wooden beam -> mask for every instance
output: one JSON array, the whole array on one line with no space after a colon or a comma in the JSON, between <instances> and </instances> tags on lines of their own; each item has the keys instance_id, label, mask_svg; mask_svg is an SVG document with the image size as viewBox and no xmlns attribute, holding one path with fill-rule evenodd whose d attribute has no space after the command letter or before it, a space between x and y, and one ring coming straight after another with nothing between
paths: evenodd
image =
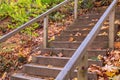
<instances>
[{"instance_id":1,"label":"wooden beam","mask_svg":"<svg viewBox=\"0 0 120 80\"><path fill-rule=\"evenodd\" d=\"M114 37L115 33L114 35L115 31L115 23L114 25L115 17L115 9L113 9L110 14L109 17L109 48L115 49L114 48Z\"/></svg>"},{"instance_id":2,"label":"wooden beam","mask_svg":"<svg viewBox=\"0 0 120 80\"><path fill-rule=\"evenodd\" d=\"M47 15L44 19L44 31L43 44L44 48L47 48L48 46L48 17Z\"/></svg>"}]
</instances>

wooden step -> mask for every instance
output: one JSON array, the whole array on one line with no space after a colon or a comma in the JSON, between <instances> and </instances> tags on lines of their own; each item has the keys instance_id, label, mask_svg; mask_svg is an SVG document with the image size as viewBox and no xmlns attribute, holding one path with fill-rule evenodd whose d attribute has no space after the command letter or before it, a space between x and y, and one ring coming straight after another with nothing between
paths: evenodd
<instances>
[{"instance_id":1,"label":"wooden step","mask_svg":"<svg viewBox=\"0 0 120 80\"><path fill-rule=\"evenodd\" d=\"M49 66L50 65L51 66L64 67L66 63L67 63L70 58L66 57L61 57L47 56L33 56L33 58L32 62L35 63L42 65Z\"/></svg>"},{"instance_id":2,"label":"wooden step","mask_svg":"<svg viewBox=\"0 0 120 80\"><path fill-rule=\"evenodd\" d=\"M31 62L36 63L42 65L49 66L53 66L54 67L55 66L60 67L64 67L69 60L71 58L65 57L60 57L46 56L33 56L33 61ZM99 66L102 66L103 64L103 62L99 60L96 60L88 59L88 66L92 65L90 64L95 64Z\"/></svg>"},{"instance_id":3,"label":"wooden step","mask_svg":"<svg viewBox=\"0 0 120 80\"><path fill-rule=\"evenodd\" d=\"M74 53L76 49L72 49L62 48L48 48L44 49L40 49L42 55L44 55L46 53L54 53L52 54L57 55L61 53L63 54L63 57L71 57ZM88 52L88 58L95 57L99 56L97 55L101 55L105 56L107 51L105 50L90 50L86 51Z\"/></svg>"},{"instance_id":4,"label":"wooden step","mask_svg":"<svg viewBox=\"0 0 120 80\"><path fill-rule=\"evenodd\" d=\"M79 16L79 17L77 18L82 20L83 18L83 20L86 19L99 19L102 15L104 12L102 12L106 10L103 10L99 9L101 10L97 13L92 13L84 14ZM115 11L115 14L117 15L115 15L118 20L120 17L119 15L120 11ZM116 10L119 10L120 8L117 7ZM94 12L95 12L95 11L94 10Z\"/></svg>"},{"instance_id":5,"label":"wooden step","mask_svg":"<svg viewBox=\"0 0 120 80\"><path fill-rule=\"evenodd\" d=\"M32 75L40 76L45 77L56 77L58 74L62 69L63 68L51 66L47 66L35 64L25 64L24 66L24 70L23 68L24 73L26 73Z\"/></svg>"},{"instance_id":6,"label":"wooden step","mask_svg":"<svg viewBox=\"0 0 120 80\"><path fill-rule=\"evenodd\" d=\"M99 19L102 15L104 13L96 13L92 14L84 14L78 17L78 20L87 19Z\"/></svg>"},{"instance_id":7,"label":"wooden step","mask_svg":"<svg viewBox=\"0 0 120 80\"><path fill-rule=\"evenodd\" d=\"M72 36L84 36L89 35L87 34L91 31L89 30L65 30L67 31L63 31L60 36L64 36L62 35L67 36L65 35ZM102 30L97 34L99 35L105 33L109 34L108 33L108 30Z\"/></svg>"},{"instance_id":8,"label":"wooden step","mask_svg":"<svg viewBox=\"0 0 120 80\"><path fill-rule=\"evenodd\" d=\"M89 72L88 75L88 80L97 80L98 78L97 74Z\"/></svg>"},{"instance_id":9,"label":"wooden step","mask_svg":"<svg viewBox=\"0 0 120 80\"><path fill-rule=\"evenodd\" d=\"M77 19L75 22L76 25L85 24L97 23L98 19L94 20L94 19L82 20L83 19L79 20L81 19Z\"/></svg>"},{"instance_id":10,"label":"wooden step","mask_svg":"<svg viewBox=\"0 0 120 80\"><path fill-rule=\"evenodd\" d=\"M47 79L42 79L42 77L37 77L39 76L35 77L37 76L32 76L25 73L14 73L11 77L11 79L9 80L45 80Z\"/></svg>"},{"instance_id":11,"label":"wooden step","mask_svg":"<svg viewBox=\"0 0 120 80\"><path fill-rule=\"evenodd\" d=\"M11 76L10 80L53 80L55 78L51 77L43 77L32 75L31 75L24 73L15 73ZM88 72L88 80L97 80L97 74L95 73ZM78 76L76 75L78 74L74 73L74 77Z\"/></svg>"},{"instance_id":12,"label":"wooden step","mask_svg":"<svg viewBox=\"0 0 120 80\"><path fill-rule=\"evenodd\" d=\"M80 46L81 42L75 41L75 42L69 42L69 41L52 41L52 42L50 42L49 47L51 47L51 48L70 48L71 49L72 48L72 49L77 49ZM104 41L101 43L99 41L95 41L91 44L88 49L105 49L105 48L108 48L108 42L107 41ZM99 43L100 43L100 44ZM99 45L98 45L99 44Z\"/></svg>"},{"instance_id":13,"label":"wooden step","mask_svg":"<svg viewBox=\"0 0 120 80\"><path fill-rule=\"evenodd\" d=\"M59 36L55 36L55 41L69 41L72 37L73 39L73 41L83 41L84 40L86 36L76 36L70 35L72 36L66 35L61 36L63 35ZM95 39L94 41L108 41L108 36L106 35L98 35Z\"/></svg>"},{"instance_id":14,"label":"wooden step","mask_svg":"<svg viewBox=\"0 0 120 80\"><path fill-rule=\"evenodd\" d=\"M91 30L95 25L95 23L92 23L88 24L72 24L72 25L67 27L66 30ZM103 29L104 28L108 29L109 25L108 26L108 21L106 21L101 28Z\"/></svg>"}]
</instances>

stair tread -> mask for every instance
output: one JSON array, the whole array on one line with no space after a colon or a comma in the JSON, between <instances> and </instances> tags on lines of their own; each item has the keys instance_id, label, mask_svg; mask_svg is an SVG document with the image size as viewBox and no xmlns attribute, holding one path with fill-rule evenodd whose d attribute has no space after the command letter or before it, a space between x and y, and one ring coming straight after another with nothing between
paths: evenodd
<instances>
[{"instance_id":1,"label":"stair tread","mask_svg":"<svg viewBox=\"0 0 120 80\"><path fill-rule=\"evenodd\" d=\"M74 49L70 48L72 49L68 48L45 48L46 51L47 49L50 50L56 50L54 49L59 50L77 50L75 49ZM86 51L108 51L105 49L89 49ZM42 49L41 47L40 49Z\"/></svg>"},{"instance_id":2,"label":"stair tread","mask_svg":"<svg viewBox=\"0 0 120 80\"><path fill-rule=\"evenodd\" d=\"M41 77L30 75L23 73L19 73L21 72L17 73L14 73L12 76L12 78L16 77L14 78L19 78L21 80L21 79L26 80L45 80L47 79L42 79ZM14 80L14 79L13 78L13 80Z\"/></svg>"},{"instance_id":3,"label":"stair tread","mask_svg":"<svg viewBox=\"0 0 120 80\"><path fill-rule=\"evenodd\" d=\"M56 54L54 55L61 54L62 52L63 56L64 57L71 57L74 53L76 50L77 49L67 48L48 48L44 49L38 49L41 51L41 55L45 56L43 55L46 53L50 54L50 52ZM89 49L87 50L88 54L88 58L90 58L96 56L101 55L105 56L107 51L106 49Z\"/></svg>"},{"instance_id":4,"label":"stair tread","mask_svg":"<svg viewBox=\"0 0 120 80\"><path fill-rule=\"evenodd\" d=\"M63 57L51 56L42 56L40 55L35 57L41 58L52 59L70 59L70 57Z\"/></svg>"},{"instance_id":5,"label":"stair tread","mask_svg":"<svg viewBox=\"0 0 120 80\"><path fill-rule=\"evenodd\" d=\"M34 63L29 63L31 64L26 64L23 66L35 67L33 68L38 68L51 69L58 70L62 70L62 68L60 67L54 67L56 66L49 67L49 64L48 66L36 64Z\"/></svg>"},{"instance_id":6,"label":"stair tread","mask_svg":"<svg viewBox=\"0 0 120 80\"><path fill-rule=\"evenodd\" d=\"M57 47L55 48L72 48L77 49L80 45L82 42L83 41L52 41L51 43L50 41L49 47L53 48ZM102 43L98 45L97 44L101 42L99 41L93 41L92 44L87 48L90 49L104 49L108 48L108 41L102 41Z\"/></svg>"},{"instance_id":7,"label":"stair tread","mask_svg":"<svg viewBox=\"0 0 120 80\"><path fill-rule=\"evenodd\" d=\"M53 68L53 66L56 67L64 67L67 62L68 62L70 58L66 57L59 57L45 56L47 57L43 56L37 56L35 57L36 59L37 60L32 62L37 63L40 65L47 65L45 66L51 65ZM88 59L88 65L91 65L91 63L96 64L100 66L102 66L102 65L102 61L97 59L97 56L96 59ZM101 64L99 63L100 61L101 63Z\"/></svg>"},{"instance_id":8,"label":"stair tread","mask_svg":"<svg viewBox=\"0 0 120 80\"><path fill-rule=\"evenodd\" d=\"M46 80L55 79L52 77L43 77L32 75L31 75L24 73L14 73L12 76L12 80ZM93 77L97 77L96 73L94 73L88 72L88 75L91 79ZM13 79L13 78L17 78L18 79Z\"/></svg>"},{"instance_id":9,"label":"stair tread","mask_svg":"<svg viewBox=\"0 0 120 80\"><path fill-rule=\"evenodd\" d=\"M81 43L83 41L53 41L51 42L62 43ZM98 41L93 41L93 43L96 42L100 42ZM106 42L108 41L103 41Z\"/></svg>"},{"instance_id":10,"label":"stair tread","mask_svg":"<svg viewBox=\"0 0 120 80\"><path fill-rule=\"evenodd\" d=\"M24 65L23 69L25 74L26 73L32 75L40 76L45 77L56 77L63 68L64 67L60 68L62 67L58 67L50 65L45 65L47 66L43 65L36 64L34 63L35 64L31 63L32 64L29 64Z\"/></svg>"}]
</instances>

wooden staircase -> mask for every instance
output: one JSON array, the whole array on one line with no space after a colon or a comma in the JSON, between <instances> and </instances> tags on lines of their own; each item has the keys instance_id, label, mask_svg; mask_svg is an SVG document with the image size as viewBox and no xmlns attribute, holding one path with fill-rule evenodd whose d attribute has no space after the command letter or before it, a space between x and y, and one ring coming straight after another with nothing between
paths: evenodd
<instances>
[{"instance_id":1,"label":"wooden staircase","mask_svg":"<svg viewBox=\"0 0 120 80\"><path fill-rule=\"evenodd\" d=\"M54 79L59 73L71 57L75 51L82 42L86 36L87 36L89 32L93 27L97 21L100 17L103 12L102 10L102 13L96 13L98 12L93 13L89 13L84 15L78 16L80 17L76 20L74 22L72 25L68 26L66 30L62 31L60 36L56 36L54 41L51 41L49 44L49 48L40 48L40 50L42 54L49 53L52 55L50 56L40 56L42 55L37 56L33 56L33 59L31 63L29 64L25 64L22 71L17 73L14 73L11 78L11 80L54 80ZM95 39L94 41L89 47L87 51L88 53L88 66L92 64L96 64L100 66L103 66L103 62L97 59L97 56L100 55L106 55L106 53L108 46L108 24L104 24L99 34ZM97 80L97 77L96 73L92 73L88 72L88 80ZM74 73L71 73L71 77L74 78L77 76L75 71ZM61 56L57 55L59 54L63 54Z\"/></svg>"}]
</instances>

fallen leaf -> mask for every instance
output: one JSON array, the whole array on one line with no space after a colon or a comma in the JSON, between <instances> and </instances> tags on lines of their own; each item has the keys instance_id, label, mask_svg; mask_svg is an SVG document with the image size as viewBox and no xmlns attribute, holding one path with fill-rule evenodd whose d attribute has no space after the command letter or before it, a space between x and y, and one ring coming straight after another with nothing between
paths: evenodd
<instances>
[{"instance_id":1,"label":"fallen leaf","mask_svg":"<svg viewBox=\"0 0 120 80\"><path fill-rule=\"evenodd\" d=\"M72 37L70 37L68 41L70 42L74 41L74 38Z\"/></svg>"},{"instance_id":2,"label":"fallen leaf","mask_svg":"<svg viewBox=\"0 0 120 80\"><path fill-rule=\"evenodd\" d=\"M29 62L33 61L32 60L32 56L29 56L28 61Z\"/></svg>"},{"instance_id":3,"label":"fallen leaf","mask_svg":"<svg viewBox=\"0 0 120 80\"><path fill-rule=\"evenodd\" d=\"M98 55L98 57L96 57L100 60L103 60L104 59L102 55Z\"/></svg>"},{"instance_id":4,"label":"fallen leaf","mask_svg":"<svg viewBox=\"0 0 120 80\"><path fill-rule=\"evenodd\" d=\"M78 32L74 35L77 36L81 36L81 33Z\"/></svg>"},{"instance_id":5,"label":"fallen leaf","mask_svg":"<svg viewBox=\"0 0 120 80\"><path fill-rule=\"evenodd\" d=\"M78 80L78 78L74 78L73 80Z\"/></svg>"},{"instance_id":6,"label":"fallen leaf","mask_svg":"<svg viewBox=\"0 0 120 80\"><path fill-rule=\"evenodd\" d=\"M105 74L110 77L111 77L115 76L115 72L106 71Z\"/></svg>"},{"instance_id":7,"label":"fallen leaf","mask_svg":"<svg viewBox=\"0 0 120 80\"><path fill-rule=\"evenodd\" d=\"M43 56L50 56L48 55L50 54L47 53L43 54Z\"/></svg>"},{"instance_id":8,"label":"fallen leaf","mask_svg":"<svg viewBox=\"0 0 120 80\"><path fill-rule=\"evenodd\" d=\"M46 66L49 68L53 68L53 66L51 65Z\"/></svg>"},{"instance_id":9,"label":"fallen leaf","mask_svg":"<svg viewBox=\"0 0 120 80\"><path fill-rule=\"evenodd\" d=\"M51 77L50 79L49 77L49 80L53 80L55 79Z\"/></svg>"},{"instance_id":10,"label":"fallen leaf","mask_svg":"<svg viewBox=\"0 0 120 80\"><path fill-rule=\"evenodd\" d=\"M7 72L3 72L5 73L2 75L2 80L6 80L5 79L7 75Z\"/></svg>"},{"instance_id":11,"label":"fallen leaf","mask_svg":"<svg viewBox=\"0 0 120 80\"><path fill-rule=\"evenodd\" d=\"M50 38L51 39L47 41L50 42L54 40L55 40L55 36L54 36Z\"/></svg>"},{"instance_id":12,"label":"fallen leaf","mask_svg":"<svg viewBox=\"0 0 120 80\"><path fill-rule=\"evenodd\" d=\"M63 57L63 53L60 52L58 55L57 53L58 57Z\"/></svg>"}]
</instances>

